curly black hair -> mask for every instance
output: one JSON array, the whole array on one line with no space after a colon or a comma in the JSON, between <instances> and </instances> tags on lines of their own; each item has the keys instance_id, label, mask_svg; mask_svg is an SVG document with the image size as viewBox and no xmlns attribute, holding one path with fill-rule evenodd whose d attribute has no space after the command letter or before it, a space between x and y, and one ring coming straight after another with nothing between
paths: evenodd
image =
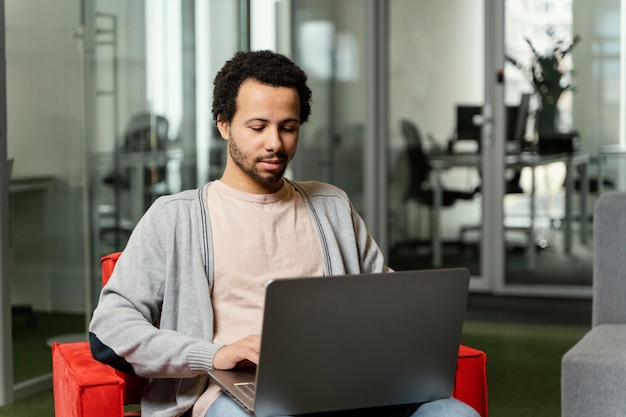
<instances>
[{"instance_id":1,"label":"curly black hair","mask_svg":"<svg viewBox=\"0 0 626 417\"><path fill-rule=\"evenodd\" d=\"M214 121L222 120L231 122L236 111L236 100L241 84L248 79L253 79L263 84L276 87L292 87L297 90L300 101L300 123L307 122L311 112L311 91L307 85L307 76L305 72L286 56L268 50L260 51L237 52L232 59L226 62L214 79L214 87L212 111Z\"/></svg>"}]
</instances>

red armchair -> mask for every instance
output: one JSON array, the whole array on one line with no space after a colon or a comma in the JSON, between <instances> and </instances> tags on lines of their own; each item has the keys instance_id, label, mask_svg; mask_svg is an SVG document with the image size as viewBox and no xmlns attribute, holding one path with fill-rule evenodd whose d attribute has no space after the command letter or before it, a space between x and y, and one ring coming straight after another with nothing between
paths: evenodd
<instances>
[{"instance_id":1,"label":"red armchair","mask_svg":"<svg viewBox=\"0 0 626 417\"><path fill-rule=\"evenodd\" d=\"M133 415L141 415L137 412L125 413L125 405L139 404L143 383L142 379L122 373L92 358L88 342L55 343L52 348L53 383L55 415L59 417L117 417ZM488 399L486 373L486 354L479 350L461 345L459 351L455 385L452 396L468 404L478 411L481 417L488 417ZM108 280L120 253L113 253L102 258L102 276L103 286Z\"/></svg>"}]
</instances>

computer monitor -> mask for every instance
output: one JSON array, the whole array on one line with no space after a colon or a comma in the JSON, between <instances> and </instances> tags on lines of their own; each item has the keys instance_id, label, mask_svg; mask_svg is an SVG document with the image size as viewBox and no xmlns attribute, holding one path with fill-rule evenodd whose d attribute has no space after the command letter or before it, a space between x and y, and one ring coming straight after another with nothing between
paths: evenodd
<instances>
[{"instance_id":1,"label":"computer monitor","mask_svg":"<svg viewBox=\"0 0 626 417\"><path fill-rule=\"evenodd\" d=\"M507 106L505 115L506 119L506 140L519 142L521 146L524 140L526 128L526 124L529 113L529 106L530 94L523 94L519 106ZM457 126L455 140L474 140L478 142L480 147L481 137L481 126L474 123L474 117L482 114L482 106L478 105L457 105L456 110Z\"/></svg>"},{"instance_id":2,"label":"computer monitor","mask_svg":"<svg viewBox=\"0 0 626 417\"><path fill-rule=\"evenodd\" d=\"M456 110L456 119L457 123L456 128L456 140L475 140L480 142L481 134L481 126L474 123L474 117L482 114L482 106L476 105L457 105Z\"/></svg>"}]
</instances>

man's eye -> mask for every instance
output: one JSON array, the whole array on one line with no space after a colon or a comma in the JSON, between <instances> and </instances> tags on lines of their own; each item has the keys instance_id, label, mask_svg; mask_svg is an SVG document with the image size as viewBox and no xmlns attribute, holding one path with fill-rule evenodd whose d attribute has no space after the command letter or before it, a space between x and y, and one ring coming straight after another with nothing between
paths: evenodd
<instances>
[{"instance_id":1,"label":"man's eye","mask_svg":"<svg viewBox=\"0 0 626 417\"><path fill-rule=\"evenodd\" d=\"M251 126L250 128L253 130L258 132L263 130L264 127L262 126Z\"/></svg>"}]
</instances>

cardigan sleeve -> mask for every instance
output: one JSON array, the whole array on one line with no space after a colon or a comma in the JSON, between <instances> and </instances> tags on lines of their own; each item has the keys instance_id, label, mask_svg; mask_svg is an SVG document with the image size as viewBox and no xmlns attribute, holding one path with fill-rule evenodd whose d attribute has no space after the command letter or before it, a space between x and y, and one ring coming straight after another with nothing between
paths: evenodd
<instances>
[{"instance_id":1,"label":"cardigan sleeve","mask_svg":"<svg viewBox=\"0 0 626 417\"><path fill-rule=\"evenodd\" d=\"M124 372L145 377L168 378L187 378L206 372L211 368L214 354L222 346L211 343L213 319L206 274L197 247L199 238L188 234L194 225L194 213L189 208L193 201L179 196L156 201L138 223L116 265L110 280L102 290L90 324L89 334L92 353L95 358Z\"/></svg>"}]
</instances>

